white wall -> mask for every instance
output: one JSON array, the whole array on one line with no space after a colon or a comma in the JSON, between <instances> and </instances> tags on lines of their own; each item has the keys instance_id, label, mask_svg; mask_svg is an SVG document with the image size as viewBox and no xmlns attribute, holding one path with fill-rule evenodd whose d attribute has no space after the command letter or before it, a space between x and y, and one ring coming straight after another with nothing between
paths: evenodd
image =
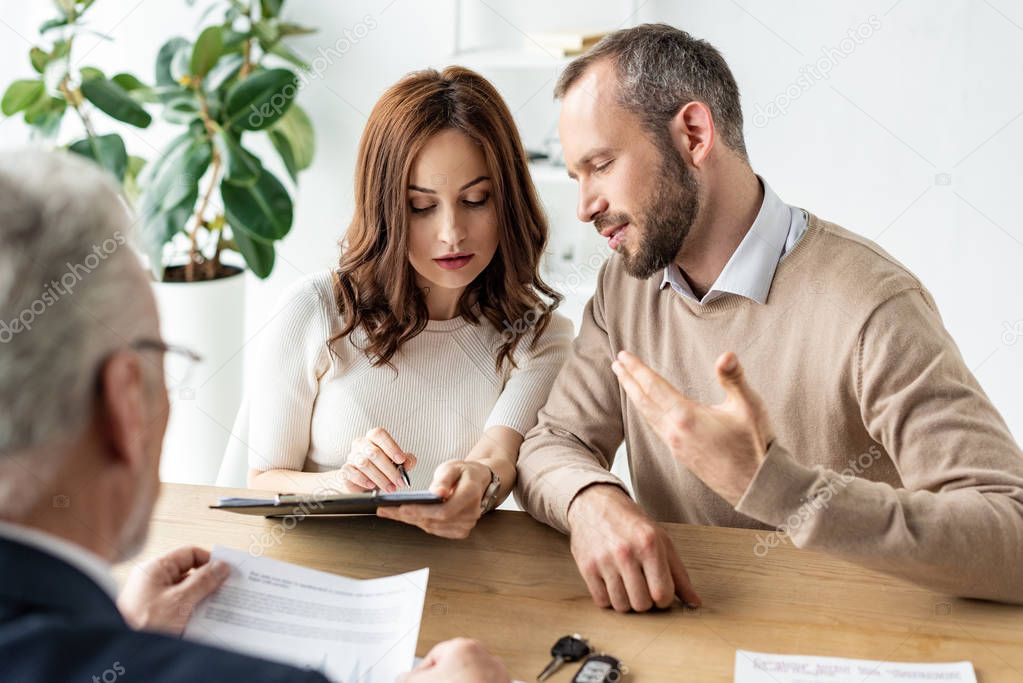
<instances>
[{"instance_id":1,"label":"white wall","mask_svg":"<svg viewBox=\"0 0 1023 683\"><path fill-rule=\"evenodd\" d=\"M1023 170L1017 159L1023 147L1023 92L1018 71L1023 59L1023 7L1008 0L865 0L861 2L667 1L462 0L461 38L463 46L521 46L524 32L565 27L613 28L641 21L666 21L711 41L724 52L742 88L748 146L755 167L783 198L874 239L912 269L932 291L964 356L1018 437L1023 437L1023 399L1017 386L1023 367L1023 229L1016 206ZM352 204L352 170L356 145L366 116L381 91L409 69L448 64L455 43L454 0L359 0L341 3L289 0L287 15L321 30L295 45L311 61L321 48L342 47L345 53L312 79L299 97L318 129L317 159L298 190L296 225L280 250L278 268L268 282L251 281L246 338L257 337L270 304L282 287L308 271L331 265ZM151 78L154 53L169 35L193 32L198 11L166 0L100 0L93 12L94 27L116 36L113 44L98 43L85 61L111 71L129 65L144 78ZM520 120L527 143L538 144L554 124L553 68L520 72L488 70ZM39 23L49 15L49 3L5 3L0 18L0 83L31 74L25 55ZM588 230L574 220L574 188L565 182L542 190L560 244L578 241L577 262L595 252ZM158 127L125 137L131 151L149 157L168 132ZM0 121L0 144L6 147L27 139L21 120ZM831 47L827 79L805 74ZM360 39L349 40L360 22L377 25ZM771 102L787 105L783 115L769 116ZM847 38L847 31L862 30L856 41Z\"/></svg>"}]
</instances>

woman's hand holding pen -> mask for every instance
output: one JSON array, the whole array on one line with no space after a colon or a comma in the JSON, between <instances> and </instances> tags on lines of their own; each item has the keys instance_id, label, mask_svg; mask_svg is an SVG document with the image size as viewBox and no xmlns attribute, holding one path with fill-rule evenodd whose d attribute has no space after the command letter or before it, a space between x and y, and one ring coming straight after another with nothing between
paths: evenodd
<instances>
[{"instance_id":1,"label":"woman's hand holding pen","mask_svg":"<svg viewBox=\"0 0 1023 683\"><path fill-rule=\"evenodd\" d=\"M449 538L466 538L474 527L482 514L482 499L491 482L491 468L477 461L455 460L442 463L435 472L430 491L444 498L445 503L434 505L420 505L412 504L395 507L380 507L377 512L378 516L418 526L428 533Z\"/></svg>"},{"instance_id":2,"label":"woman's hand holding pen","mask_svg":"<svg viewBox=\"0 0 1023 683\"><path fill-rule=\"evenodd\" d=\"M340 469L346 491L356 493L372 490L392 492L402 489L407 486L397 465L403 465L406 470L410 470L416 465L416 459L412 454L404 452L385 429L378 427L368 431L365 436L353 441L347 461Z\"/></svg>"}]
</instances>

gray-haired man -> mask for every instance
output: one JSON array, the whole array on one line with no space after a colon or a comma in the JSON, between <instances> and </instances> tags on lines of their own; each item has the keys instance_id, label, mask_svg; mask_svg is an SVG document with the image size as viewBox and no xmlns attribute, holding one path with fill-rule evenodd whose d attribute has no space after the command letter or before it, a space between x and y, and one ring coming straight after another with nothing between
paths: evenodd
<instances>
[{"instance_id":1,"label":"gray-haired man","mask_svg":"<svg viewBox=\"0 0 1023 683\"><path fill-rule=\"evenodd\" d=\"M142 545L159 487L158 466L169 409L162 363L165 354L184 352L163 342L147 277L127 244L129 217L111 182L92 165L71 155L23 151L0 153L0 654L4 681L113 680L121 676L153 682L207 680L326 681L321 675L178 639L194 605L217 588L227 575L227 567L209 563L209 552L193 547L180 549L140 566L117 599L108 564L131 557ZM509 680L502 664L471 640L440 643L406 681L444 681Z\"/></svg>"}]
</instances>

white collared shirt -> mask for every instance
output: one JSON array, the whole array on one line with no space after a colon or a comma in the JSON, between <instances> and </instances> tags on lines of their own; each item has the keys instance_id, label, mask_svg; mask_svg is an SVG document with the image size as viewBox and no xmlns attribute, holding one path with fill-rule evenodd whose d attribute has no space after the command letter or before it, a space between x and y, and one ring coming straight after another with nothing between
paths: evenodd
<instances>
[{"instance_id":1,"label":"white collared shirt","mask_svg":"<svg viewBox=\"0 0 1023 683\"><path fill-rule=\"evenodd\" d=\"M758 176L764 191L763 203L752 225L703 299L698 299L674 262L665 268L660 289L670 285L674 291L703 305L709 303L726 294L734 294L745 297L763 305L766 301L776 268L781 259L796 245L807 229L808 217L804 210L785 204L763 179Z\"/></svg>"},{"instance_id":2,"label":"white collared shirt","mask_svg":"<svg viewBox=\"0 0 1023 683\"><path fill-rule=\"evenodd\" d=\"M102 558L81 546L49 533L27 526L0 521L0 537L26 545L64 561L88 576L116 602L118 587L111 571L111 565Z\"/></svg>"}]
</instances>

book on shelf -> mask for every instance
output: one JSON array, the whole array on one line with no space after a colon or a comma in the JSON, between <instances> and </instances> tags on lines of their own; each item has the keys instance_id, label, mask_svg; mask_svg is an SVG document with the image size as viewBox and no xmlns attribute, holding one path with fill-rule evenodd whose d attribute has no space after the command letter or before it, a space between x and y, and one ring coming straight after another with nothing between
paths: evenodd
<instances>
[{"instance_id":1,"label":"book on shelf","mask_svg":"<svg viewBox=\"0 0 1023 683\"><path fill-rule=\"evenodd\" d=\"M608 31L559 31L555 32L537 32L528 34L527 46L555 55L565 57L577 56L585 52L607 35Z\"/></svg>"}]
</instances>

